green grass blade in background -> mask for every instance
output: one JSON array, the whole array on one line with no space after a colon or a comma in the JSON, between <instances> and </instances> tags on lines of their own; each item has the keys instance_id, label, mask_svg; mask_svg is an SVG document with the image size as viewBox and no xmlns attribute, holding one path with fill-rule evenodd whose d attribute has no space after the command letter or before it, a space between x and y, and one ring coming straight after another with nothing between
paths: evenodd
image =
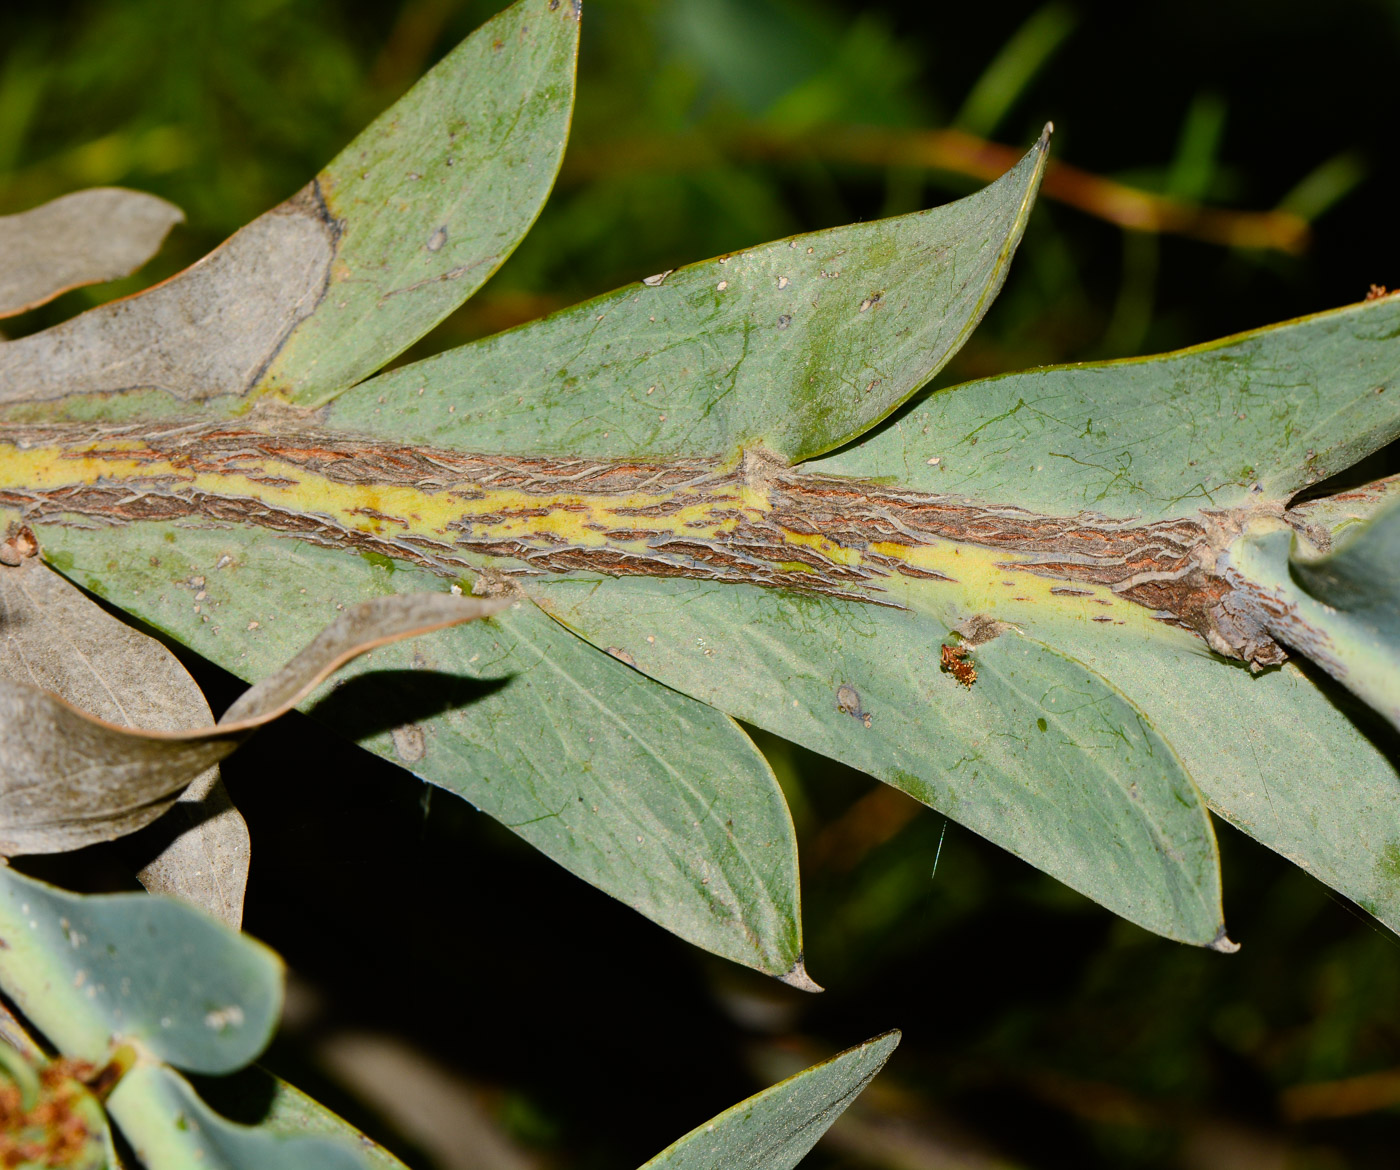
<instances>
[{"instance_id":1,"label":"green grass blade in background","mask_svg":"<svg viewBox=\"0 0 1400 1170\"><path fill-rule=\"evenodd\" d=\"M66 1056L102 1064L116 1043L133 1040L154 1057L193 1071L221 1074L242 1067L263 1051L276 1025L282 1002L282 963L269 949L183 902L145 894L83 896L69 893L4 868L0 870L0 977L0 986L35 1028Z\"/></svg>"},{"instance_id":2,"label":"green grass blade in background","mask_svg":"<svg viewBox=\"0 0 1400 1170\"><path fill-rule=\"evenodd\" d=\"M1387 297L1162 356L1025 371L938 391L866 442L821 461L813 469L839 475L893 477L908 488L1008 504L1051 516L1091 511L1118 517L1151 519L1286 497L1353 464L1400 434L1400 299Z\"/></svg>"},{"instance_id":3,"label":"green grass blade in background","mask_svg":"<svg viewBox=\"0 0 1400 1170\"><path fill-rule=\"evenodd\" d=\"M108 1099L108 1110L146 1170L297 1170L369 1170L371 1164L351 1141L319 1137L285 1136L267 1128L235 1125L213 1113L184 1079L167 1067L140 1063L123 1077Z\"/></svg>"},{"instance_id":4,"label":"green grass blade in background","mask_svg":"<svg viewBox=\"0 0 1400 1170\"><path fill-rule=\"evenodd\" d=\"M271 389L300 404L326 397L369 375L435 325L480 286L527 233L553 184L569 130L579 23L573 3L520 0L465 41L336 158L311 185L242 229L212 253L174 278L135 297L103 305L48 330L0 345L0 399L7 403L68 400L78 412L86 408L84 396L101 392L149 390L154 409Z\"/></svg>"},{"instance_id":5,"label":"green grass blade in background","mask_svg":"<svg viewBox=\"0 0 1400 1170\"><path fill-rule=\"evenodd\" d=\"M651 278L528 325L391 372L340 397L331 414L332 425L376 434L459 444L467 434L474 450L600 457L728 456L759 442L795 463L852 440L900 405L956 353L998 293L1033 202L1048 151L1048 132L1014 169L978 194L930 211L772 242Z\"/></svg>"},{"instance_id":6,"label":"green grass blade in background","mask_svg":"<svg viewBox=\"0 0 1400 1170\"><path fill-rule=\"evenodd\" d=\"M1203 800L1177 756L1144 715L1103 677L1047 646L1011 631L973 649L977 680L967 688L940 667L940 647L950 631L930 616L911 611L743 586L630 578L612 581L565 581L534 587L550 612L597 643L621 647L651 676L747 721L890 782L1134 922L1168 937L1207 946L1224 937L1217 849Z\"/></svg>"},{"instance_id":7,"label":"green grass blade in background","mask_svg":"<svg viewBox=\"0 0 1400 1170\"><path fill-rule=\"evenodd\" d=\"M899 1031L886 1033L801 1072L740 1103L687 1134L644 1165L640 1170L791 1170L878 1073L901 1040Z\"/></svg>"},{"instance_id":8,"label":"green grass blade in background","mask_svg":"<svg viewBox=\"0 0 1400 1170\"><path fill-rule=\"evenodd\" d=\"M769 766L741 730L721 713L651 682L618 660L585 644L526 603L471 631L460 629L381 649L347 669L342 683L314 713L374 751L472 802L574 873L700 947L771 974L803 984L796 846L790 816ZM125 558L113 559L106 533L43 525L39 538L73 578L245 679L268 675L345 605L381 594L446 588L442 579L402 564L395 566L254 532L142 523L124 529ZM206 596L195 610L190 582L197 577Z\"/></svg>"}]
</instances>

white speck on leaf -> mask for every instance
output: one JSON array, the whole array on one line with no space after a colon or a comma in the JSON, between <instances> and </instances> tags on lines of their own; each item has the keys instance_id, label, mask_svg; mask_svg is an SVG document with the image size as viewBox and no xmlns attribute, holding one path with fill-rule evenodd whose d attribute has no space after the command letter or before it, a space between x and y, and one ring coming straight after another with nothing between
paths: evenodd
<instances>
[{"instance_id":1,"label":"white speck on leaf","mask_svg":"<svg viewBox=\"0 0 1400 1170\"><path fill-rule=\"evenodd\" d=\"M642 283L647 286L652 287L660 286L664 281L675 269L669 269L657 274L643 278Z\"/></svg>"},{"instance_id":2,"label":"white speck on leaf","mask_svg":"<svg viewBox=\"0 0 1400 1170\"><path fill-rule=\"evenodd\" d=\"M241 1027L244 1021L244 1013L241 1007L235 1004L221 1009L216 1009L207 1013L204 1020L206 1027L212 1030L222 1031L232 1027Z\"/></svg>"}]
</instances>

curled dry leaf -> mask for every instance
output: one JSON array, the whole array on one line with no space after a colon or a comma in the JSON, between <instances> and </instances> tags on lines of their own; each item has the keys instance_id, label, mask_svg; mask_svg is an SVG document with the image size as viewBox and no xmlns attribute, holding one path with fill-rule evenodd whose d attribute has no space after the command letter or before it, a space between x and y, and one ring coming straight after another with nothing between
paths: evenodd
<instances>
[{"instance_id":1,"label":"curled dry leaf","mask_svg":"<svg viewBox=\"0 0 1400 1170\"><path fill-rule=\"evenodd\" d=\"M28 529L21 529L0 545L0 611L0 677L45 688L85 712L124 726L176 730L206 727L213 717L202 692L175 657L159 642L117 620L36 557L37 543ZM237 928L241 922L251 847L246 823L229 798L216 767L209 768L178 797L176 811L129 839L139 880L152 892L173 894L202 907ZM137 826L162 813L169 800L135 810L129 822Z\"/></svg>"},{"instance_id":2,"label":"curled dry leaf","mask_svg":"<svg viewBox=\"0 0 1400 1170\"><path fill-rule=\"evenodd\" d=\"M185 218L178 207L153 195L119 188L96 188L69 194L22 213L0 217L0 318L15 315L43 304L72 289L124 277L142 266L158 251L170 229Z\"/></svg>"},{"instance_id":3,"label":"curled dry leaf","mask_svg":"<svg viewBox=\"0 0 1400 1170\"><path fill-rule=\"evenodd\" d=\"M125 834L154 819L185 786L225 756L258 727L289 710L346 661L383 643L494 614L511 602L458 597L451 594L407 594L376 599L349 609L279 672L244 695L217 726L196 730L133 730L83 712L52 693L9 679L0 679L0 852L7 855L67 850Z\"/></svg>"},{"instance_id":4,"label":"curled dry leaf","mask_svg":"<svg viewBox=\"0 0 1400 1170\"><path fill-rule=\"evenodd\" d=\"M81 710L117 725L176 731L207 727L213 719L202 691L164 645L113 617L36 557L37 544L28 529L21 529L0 545L0 675L0 679L48 690ZM181 896L237 927L241 922L250 851L247 824L228 798L216 767L210 767L179 797L180 812L132 838L140 880L151 890ZM106 827L105 837L130 832L159 817L172 801L167 797L116 813Z\"/></svg>"}]
</instances>

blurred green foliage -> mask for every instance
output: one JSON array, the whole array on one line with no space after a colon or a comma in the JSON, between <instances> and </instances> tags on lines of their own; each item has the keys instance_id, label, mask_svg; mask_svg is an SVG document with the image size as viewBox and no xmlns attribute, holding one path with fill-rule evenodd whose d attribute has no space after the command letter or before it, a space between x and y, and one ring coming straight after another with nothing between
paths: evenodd
<instances>
[{"instance_id":1,"label":"blurred green foliage","mask_svg":"<svg viewBox=\"0 0 1400 1170\"><path fill-rule=\"evenodd\" d=\"M344 749L306 744L304 723L272 734L227 769L257 842L247 922L323 988L334 1020L389 1029L499 1090L497 1119L545 1166L632 1163L753 1087L792 1044L840 1045L896 1024L907 1036L885 1079L814 1160L906 1170L940 1167L1391 1167L1400 1138L1400 942L1286 863L1222 828L1233 958L1185 948L1147 936L884 787L762 735L791 803L802 847L809 968L829 992L808 999L693 953L543 862L484 819L439 795L428 816L416 782ZM1400 281L1392 202L1398 171L1387 91L1400 54L1400 6L1390 0L1188 0L1171 6L1021 1L966 7L834 0L588 0L576 125L559 187L532 235L491 284L408 355L455 345L656 271L792 232L911 210L972 190L977 180L937 169L840 163L801 146L830 127L949 127L1023 146L1053 117L1057 157L1152 192L1224 207L1292 210L1313 224L1304 256L1229 249L1184 238L1134 233L1042 200L1002 298L940 384L1040 363L1167 349L1360 298L1370 284ZM112 183L148 189L183 206L189 222L141 275L76 293L4 326L19 334L171 274L296 188L497 4L487 0L120 0L58 0L0 8L0 214L82 187ZM364 953L354 942L363 918L393 919L407 962ZM560 995L592 1005L590 1026L551 1026L547 1004ZM296 1080L314 1038L294 1031L275 1056ZM271 793L260 781L273 768L297 776ZM367 867L362 852L386 838L396 843Z\"/></svg>"}]
</instances>

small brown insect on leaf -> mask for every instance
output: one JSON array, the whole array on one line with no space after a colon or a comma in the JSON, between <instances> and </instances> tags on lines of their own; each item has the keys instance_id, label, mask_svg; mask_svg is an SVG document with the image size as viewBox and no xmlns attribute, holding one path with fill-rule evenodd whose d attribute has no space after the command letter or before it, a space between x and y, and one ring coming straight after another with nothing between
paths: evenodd
<instances>
[{"instance_id":1,"label":"small brown insect on leaf","mask_svg":"<svg viewBox=\"0 0 1400 1170\"><path fill-rule=\"evenodd\" d=\"M1389 294L1386 286L1372 283L1364 300L1371 301L1385 297Z\"/></svg>"},{"instance_id":2,"label":"small brown insect on leaf","mask_svg":"<svg viewBox=\"0 0 1400 1170\"><path fill-rule=\"evenodd\" d=\"M971 660L971 649L964 645L943 645L941 649L941 669L947 673L951 673L957 682L970 689L976 680L977 675L975 667Z\"/></svg>"}]
</instances>

